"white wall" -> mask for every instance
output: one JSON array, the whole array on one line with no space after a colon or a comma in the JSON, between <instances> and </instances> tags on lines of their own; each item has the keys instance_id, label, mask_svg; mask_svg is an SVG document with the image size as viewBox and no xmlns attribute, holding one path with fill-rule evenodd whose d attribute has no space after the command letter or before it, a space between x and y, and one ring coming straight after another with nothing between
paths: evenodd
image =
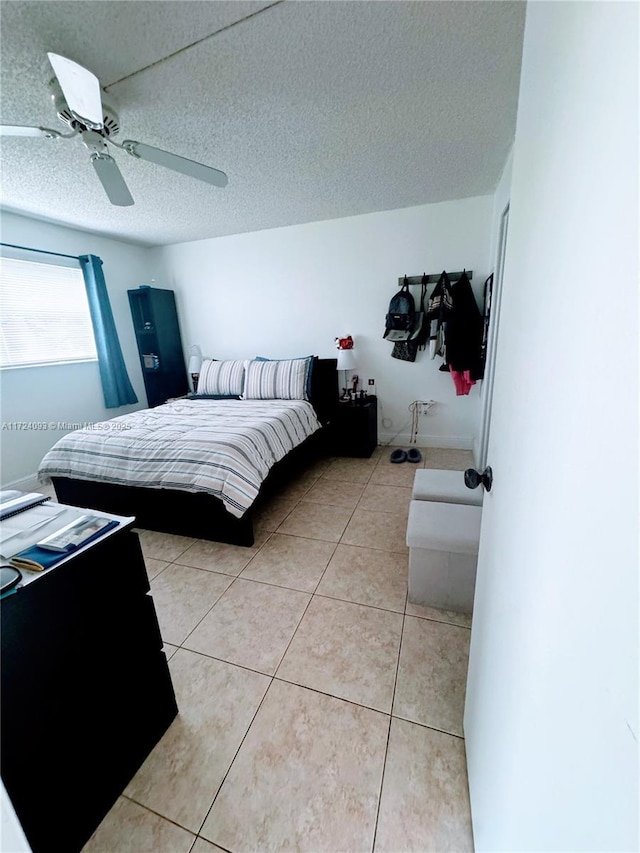
<instances>
[{"instance_id":1,"label":"white wall","mask_svg":"<svg viewBox=\"0 0 640 853\"><path fill-rule=\"evenodd\" d=\"M3 369L0 373L0 409L2 422L45 422L80 423L100 421L146 406L146 399L126 290L148 281L147 268L148 249L88 233L9 213L3 211L1 221L1 240L5 242L76 255L90 253L101 257L115 321L126 364L139 404L115 409L105 409L97 362L25 368ZM0 435L1 459L1 481L3 485L29 485L43 455L68 429L16 430L3 429Z\"/></svg>"},{"instance_id":2,"label":"white wall","mask_svg":"<svg viewBox=\"0 0 640 853\"><path fill-rule=\"evenodd\" d=\"M155 257L154 274L160 285L176 289L186 343L200 343L206 356L224 358L264 356L285 357L314 353L324 357L335 357L334 337L347 334L354 335L360 380L375 379L381 423L380 440L387 440L400 431L399 441L406 443L410 427L409 404L414 400L436 399L438 406L421 419L421 444L468 447L477 430L479 385L466 397L456 398L451 377L437 370L442 360L431 360L422 352L413 364L391 359L392 345L382 339L385 315L400 276L472 268L474 289L480 292L488 271L492 204L492 197L479 197L175 245L151 251Z\"/></svg>"},{"instance_id":3,"label":"white wall","mask_svg":"<svg viewBox=\"0 0 640 853\"><path fill-rule=\"evenodd\" d=\"M478 851L638 851L638 844L638 238L638 4L532 2L528 4L513 170L510 215L489 455L495 486L485 497L472 635L465 727L475 844Z\"/></svg>"}]
</instances>

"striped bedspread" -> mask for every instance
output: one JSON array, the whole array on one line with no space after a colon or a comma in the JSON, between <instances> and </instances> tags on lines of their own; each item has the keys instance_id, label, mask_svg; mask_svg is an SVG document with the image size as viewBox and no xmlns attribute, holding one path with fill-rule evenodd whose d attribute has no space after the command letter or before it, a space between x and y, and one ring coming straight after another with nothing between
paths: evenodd
<instances>
[{"instance_id":1,"label":"striped bedspread","mask_svg":"<svg viewBox=\"0 0 640 853\"><path fill-rule=\"evenodd\" d=\"M185 399L125 415L67 434L44 457L39 469L39 478L42 483L56 476L134 486L208 493L221 499L229 512L239 518L250 507L271 467L321 426L310 402L296 400L226 400L218 401Z\"/></svg>"}]
</instances>

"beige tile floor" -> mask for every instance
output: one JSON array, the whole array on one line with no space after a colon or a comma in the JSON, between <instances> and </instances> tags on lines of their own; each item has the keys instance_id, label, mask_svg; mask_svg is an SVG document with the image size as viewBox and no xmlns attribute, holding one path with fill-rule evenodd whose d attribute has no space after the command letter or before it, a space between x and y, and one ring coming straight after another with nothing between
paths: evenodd
<instances>
[{"instance_id":1,"label":"beige tile floor","mask_svg":"<svg viewBox=\"0 0 640 853\"><path fill-rule=\"evenodd\" d=\"M193 853L281 851L328 853L473 850L462 721L470 629L467 616L407 604L407 552L404 535L415 465L389 463L390 448L377 448L370 460L342 458L319 461L301 474L263 509L256 523L256 544L250 549L143 531L141 540L180 713L85 847L86 853ZM423 449L423 467L463 469L473 464L468 451Z\"/></svg>"}]
</instances>

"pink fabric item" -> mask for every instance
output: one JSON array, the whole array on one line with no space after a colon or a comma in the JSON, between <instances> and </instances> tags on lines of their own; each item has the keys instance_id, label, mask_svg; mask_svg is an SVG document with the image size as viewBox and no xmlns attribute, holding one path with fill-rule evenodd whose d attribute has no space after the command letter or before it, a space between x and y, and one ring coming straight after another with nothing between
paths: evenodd
<instances>
[{"instance_id":1,"label":"pink fabric item","mask_svg":"<svg viewBox=\"0 0 640 853\"><path fill-rule=\"evenodd\" d=\"M465 372L450 370L450 373L453 380L457 396L468 395L472 386L475 385L475 380L471 378L470 371L463 371Z\"/></svg>"}]
</instances>

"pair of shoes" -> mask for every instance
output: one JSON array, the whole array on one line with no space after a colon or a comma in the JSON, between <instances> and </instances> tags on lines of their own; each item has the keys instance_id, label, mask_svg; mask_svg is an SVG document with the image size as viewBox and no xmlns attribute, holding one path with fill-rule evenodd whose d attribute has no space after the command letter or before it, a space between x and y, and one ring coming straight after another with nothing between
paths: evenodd
<instances>
[{"instance_id":1,"label":"pair of shoes","mask_svg":"<svg viewBox=\"0 0 640 853\"><path fill-rule=\"evenodd\" d=\"M406 461L417 463L422 460L421 452L416 448L411 448L407 451L398 448L398 449L393 450L390 456L390 461L393 463L402 463Z\"/></svg>"}]
</instances>

